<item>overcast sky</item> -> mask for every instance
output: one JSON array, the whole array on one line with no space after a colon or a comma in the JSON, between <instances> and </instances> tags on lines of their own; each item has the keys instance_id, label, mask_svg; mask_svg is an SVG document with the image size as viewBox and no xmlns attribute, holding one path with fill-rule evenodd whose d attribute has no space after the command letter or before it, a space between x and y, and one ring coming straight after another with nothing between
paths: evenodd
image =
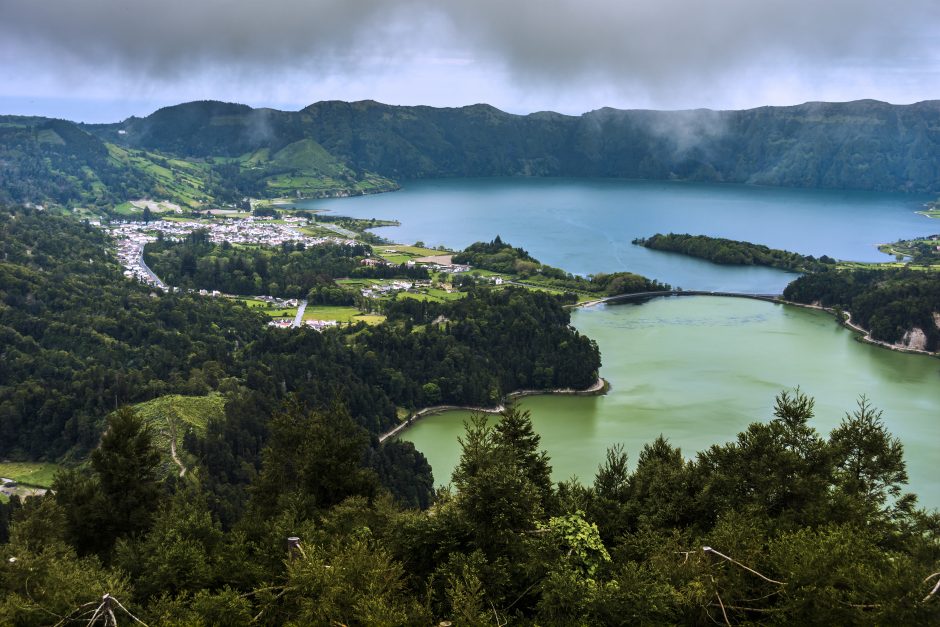
<instances>
[{"instance_id":1,"label":"overcast sky","mask_svg":"<svg viewBox=\"0 0 940 627\"><path fill-rule=\"evenodd\" d=\"M377 100L388 103L457 106L485 102L518 114L548 109L576 115L599 107L676 109L705 107L723 109L873 98L900 104L940 98L940 0L417 0L162 0L156 3L127 0L0 0L0 113L31 113L94 122L148 114L160 106L198 99L214 99L294 110L320 100Z\"/></svg>"}]
</instances>

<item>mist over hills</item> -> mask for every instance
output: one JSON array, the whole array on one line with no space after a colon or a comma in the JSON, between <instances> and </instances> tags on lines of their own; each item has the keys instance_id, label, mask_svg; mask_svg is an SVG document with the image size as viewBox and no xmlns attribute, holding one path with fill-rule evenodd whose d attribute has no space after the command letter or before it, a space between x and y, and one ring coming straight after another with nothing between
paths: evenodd
<instances>
[{"instance_id":1,"label":"mist over hills","mask_svg":"<svg viewBox=\"0 0 940 627\"><path fill-rule=\"evenodd\" d=\"M65 156L51 161L81 166L81 172L64 173L85 190L106 191L110 202L161 191L146 167L135 185L116 186L109 168L134 167L120 152L129 150L144 159L177 158L193 164L193 177L227 163L229 172L216 172L221 189L203 189L205 199L193 192L187 200L197 203L239 196L345 194L392 189L396 180L435 177L536 176L612 177L636 179L715 181L778 186L934 193L940 190L940 100L903 105L864 100L844 103L816 103L735 111L692 110L672 111L599 109L576 117L549 112L514 115L484 104L455 108L386 105L372 101L349 102L323 101L297 111L281 111L213 101L190 102L161 109L144 118L131 118L116 124L80 125L37 118L0 117L0 188L6 189L18 164L40 161L56 154ZM94 162L105 150L112 156L106 163ZM39 200L20 189L20 200Z\"/></svg>"}]
</instances>

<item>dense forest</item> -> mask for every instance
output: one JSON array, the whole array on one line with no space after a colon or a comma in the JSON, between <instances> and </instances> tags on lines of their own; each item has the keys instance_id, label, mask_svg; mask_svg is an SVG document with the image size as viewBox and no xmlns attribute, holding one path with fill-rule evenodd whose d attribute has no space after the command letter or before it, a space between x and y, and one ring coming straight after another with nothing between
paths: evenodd
<instances>
[{"instance_id":1,"label":"dense forest","mask_svg":"<svg viewBox=\"0 0 940 627\"><path fill-rule=\"evenodd\" d=\"M161 238L145 247L145 260L150 268L167 283L178 287L215 290L230 294L251 295L268 295L287 298L310 298L312 302L322 304L350 304L352 296L336 285L334 279L344 277L429 279L428 270L419 266L363 266L360 261L373 253L369 246L361 244L328 244L306 247L302 243L286 242L278 247L238 247L225 242L218 244L210 243L207 231L197 230L180 242Z\"/></svg>"},{"instance_id":2,"label":"dense forest","mask_svg":"<svg viewBox=\"0 0 940 627\"><path fill-rule=\"evenodd\" d=\"M263 422L272 403L292 392L314 408L341 397L357 423L374 435L396 424L396 408L410 409L435 403L490 404L519 387L586 387L595 381L600 362L596 345L569 327L569 315L558 298L517 288L494 294L472 291L462 301L438 305L399 303L388 310L389 323L372 328L356 327L319 332L303 328L286 332L266 328L266 318L235 302L178 293L164 294L123 278L102 231L88 225L35 210L0 211L0 333L3 339L0 366L0 457L55 458L70 452L78 455L94 446L102 432L104 415L118 407L172 393L203 395L213 390L248 397L235 420Z\"/></svg>"},{"instance_id":3,"label":"dense forest","mask_svg":"<svg viewBox=\"0 0 940 627\"><path fill-rule=\"evenodd\" d=\"M454 263L468 264L487 270L516 276L519 281L530 285L599 296L608 296L653 291L669 291L670 286L630 272L601 273L587 277L576 276L561 269L543 264L529 255L527 251L505 242L498 235L492 242L477 242L469 246L463 251L453 256Z\"/></svg>"},{"instance_id":4,"label":"dense forest","mask_svg":"<svg viewBox=\"0 0 940 627\"><path fill-rule=\"evenodd\" d=\"M837 307L850 313L853 322L869 330L873 338L890 343L900 342L909 331L915 328L922 330L926 338L925 349L931 351L940 350L940 273L927 270L901 269L855 269L842 271L831 270L804 275L788 285L784 292L785 299L808 304L814 303L827 307Z\"/></svg>"},{"instance_id":5,"label":"dense forest","mask_svg":"<svg viewBox=\"0 0 940 627\"><path fill-rule=\"evenodd\" d=\"M679 253L726 265L760 265L793 272L808 272L821 270L836 263L835 260L825 255L817 258L748 242L700 235L678 234L656 234L650 237L634 239L632 243L656 250Z\"/></svg>"},{"instance_id":6,"label":"dense forest","mask_svg":"<svg viewBox=\"0 0 940 627\"><path fill-rule=\"evenodd\" d=\"M935 624L940 618L935 582L940 549L940 517L916 509L914 496L905 493L906 473L901 443L888 432L880 413L864 399L828 436L813 429L814 403L798 391L779 394L770 421L752 423L732 442L712 446L689 459L663 436L643 447L634 461L614 445L589 482L551 482L551 459L542 451L528 414L510 405L498 420L472 419L461 440L462 452L449 484L424 509L403 507L379 484L376 467L361 465L370 445L341 403L314 409L289 396L271 410L265 443L251 454L261 460L247 490L222 490L219 475L239 472L242 454L236 447L227 461L215 457L219 437L246 442L247 434L214 432L205 438L199 468L181 480L159 481L151 433L131 410L115 411L86 472L59 473L52 493L0 508L0 623L21 625L98 624L102 612L128 624L231 625L328 624L696 624Z\"/></svg>"}]
</instances>

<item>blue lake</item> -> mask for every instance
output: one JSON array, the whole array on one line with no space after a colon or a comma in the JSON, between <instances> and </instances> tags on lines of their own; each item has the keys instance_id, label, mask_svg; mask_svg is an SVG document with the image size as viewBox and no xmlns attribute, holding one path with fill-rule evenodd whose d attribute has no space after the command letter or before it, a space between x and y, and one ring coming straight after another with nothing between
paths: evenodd
<instances>
[{"instance_id":1,"label":"blue lake","mask_svg":"<svg viewBox=\"0 0 940 627\"><path fill-rule=\"evenodd\" d=\"M302 201L296 206L324 210L347 216L399 220L402 226L376 229L377 233L400 243L422 242L460 250L475 241L488 241L498 235L514 245L523 247L541 261L580 275L628 270L687 289L778 293L795 276L766 268L727 267L635 246L630 241L659 232L692 233L744 240L817 256L825 254L844 260L881 261L890 259L877 250L877 244L940 231L940 223L915 213L930 198L860 192L781 189L736 185L586 179L448 179L405 182L398 192L344 199Z\"/></svg>"}]
</instances>

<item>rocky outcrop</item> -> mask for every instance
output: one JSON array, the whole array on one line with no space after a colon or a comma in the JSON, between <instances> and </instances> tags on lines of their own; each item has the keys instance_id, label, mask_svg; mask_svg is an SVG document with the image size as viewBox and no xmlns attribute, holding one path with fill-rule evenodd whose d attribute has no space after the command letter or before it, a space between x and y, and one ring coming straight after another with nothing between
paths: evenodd
<instances>
[{"instance_id":1,"label":"rocky outcrop","mask_svg":"<svg viewBox=\"0 0 940 627\"><path fill-rule=\"evenodd\" d=\"M927 347L927 337L924 331L917 327L915 327L905 332L901 340L897 345L902 348L905 348L924 351Z\"/></svg>"}]
</instances>

